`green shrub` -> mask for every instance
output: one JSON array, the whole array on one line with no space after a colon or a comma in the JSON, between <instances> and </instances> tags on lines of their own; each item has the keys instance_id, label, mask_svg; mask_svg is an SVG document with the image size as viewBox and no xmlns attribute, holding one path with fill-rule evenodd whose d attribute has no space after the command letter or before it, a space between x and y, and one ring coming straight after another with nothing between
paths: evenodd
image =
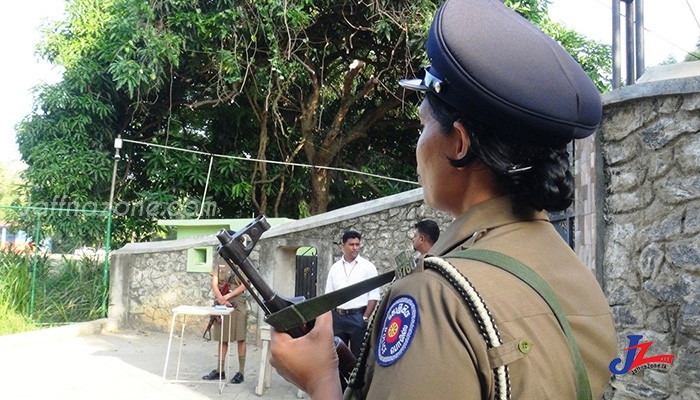
<instances>
[{"instance_id":1,"label":"green shrub","mask_svg":"<svg viewBox=\"0 0 700 400\"><path fill-rule=\"evenodd\" d=\"M31 285L31 277L28 263L28 259L25 255L12 252L4 252L0 254L0 304L4 305L7 310L22 314L29 314L29 305Z\"/></svg>"},{"instance_id":2,"label":"green shrub","mask_svg":"<svg viewBox=\"0 0 700 400\"><path fill-rule=\"evenodd\" d=\"M0 335L4 335L28 331L39 328L25 315L20 314L8 308L7 305L0 301Z\"/></svg>"},{"instance_id":3,"label":"green shrub","mask_svg":"<svg viewBox=\"0 0 700 400\"><path fill-rule=\"evenodd\" d=\"M29 308L31 277L27 263L27 258L23 255L12 252L4 252L0 254L0 335L11 334L36 329L36 325L34 325L29 317Z\"/></svg>"},{"instance_id":4,"label":"green shrub","mask_svg":"<svg viewBox=\"0 0 700 400\"><path fill-rule=\"evenodd\" d=\"M71 258L73 257L23 254L0 253L0 326L0 334L11 333L33 328L37 325L56 324L94 320L101 317L103 294L107 292L103 285L103 260L95 257ZM32 277L35 278L32 304Z\"/></svg>"}]
</instances>

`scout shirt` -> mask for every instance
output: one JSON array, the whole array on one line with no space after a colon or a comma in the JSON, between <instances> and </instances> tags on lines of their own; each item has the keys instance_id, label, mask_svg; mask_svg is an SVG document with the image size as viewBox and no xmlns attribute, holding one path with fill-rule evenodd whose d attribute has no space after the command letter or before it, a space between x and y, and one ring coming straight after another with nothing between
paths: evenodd
<instances>
[{"instance_id":1,"label":"scout shirt","mask_svg":"<svg viewBox=\"0 0 700 400\"><path fill-rule=\"evenodd\" d=\"M232 290L238 287L241 283L241 281L231 268L226 264L218 264L220 265L215 265L209 275L217 274L219 288L220 292L224 284L228 284L229 290ZM241 294L228 300L234 307L245 307L246 303L245 297ZM222 293L222 295L229 293Z\"/></svg>"},{"instance_id":2,"label":"scout shirt","mask_svg":"<svg viewBox=\"0 0 700 400\"><path fill-rule=\"evenodd\" d=\"M447 258L448 262L455 266L471 283L485 303L503 344L489 350L479 327L464 300L443 276L420 263L413 272L392 284L385 295L372 322L364 386L358 396L372 399L492 399L497 389L494 368L507 364L509 390L512 399L574 399L576 379L572 354L566 337L547 303L532 289L518 278L499 268L473 260ZM587 371L594 400L600 398L611 376L608 365L616 356L616 338L611 311L596 279L556 232L544 212L533 211L527 220L514 215L509 198L501 197L477 205L454 221L440 237L429 253L439 255L468 248L488 249L501 252L522 262L539 274L557 295L570 323Z\"/></svg>"},{"instance_id":3,"label":"scout shirt","mask_svg":"<svg viewBox=\"0 0 700 400\"><path fill-rule=\"evenodd\" d=\"M235 309L231 315L223 317L224 327L223 338L229 338L233 341L245 340L247 331L247 304L245 296L243 294L230 298L229 301ZM210 271L210 275L217 274L219 290L222 291L224 284L228 284L230 290L237 288L242 282L227 264L218 264ZM213 339L217 341L221 340L221 330L217 328L213 330ZM223 296L228 293L221 292ZM233 325L233 330L230 329Z\"/></svg>"}]
</instances>

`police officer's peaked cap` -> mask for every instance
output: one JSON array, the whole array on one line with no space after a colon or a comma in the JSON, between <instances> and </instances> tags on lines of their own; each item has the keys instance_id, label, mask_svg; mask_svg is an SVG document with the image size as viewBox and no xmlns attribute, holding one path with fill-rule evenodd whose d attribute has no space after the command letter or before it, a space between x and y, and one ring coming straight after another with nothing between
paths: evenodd
<instances>
[{"instance_id":1,"label":"police officer's peaked cap","mask_svg":"<svg viewBox=\"0 0 700 400\"><path fill-rule=\"evenodd\" d=\"M562 145L574 139L588 137L598 126L602 113L600 95L593 83L580 66L561 46L531 23L498 0L447 0L439 9L432 23L426 45L431 65L424 70L425 75L419 79L404 79L400 83L403 87L421 91L429 90L466 115L500 130L505 130L531 141L547 145Z\"/></svg>"}]
</instances>

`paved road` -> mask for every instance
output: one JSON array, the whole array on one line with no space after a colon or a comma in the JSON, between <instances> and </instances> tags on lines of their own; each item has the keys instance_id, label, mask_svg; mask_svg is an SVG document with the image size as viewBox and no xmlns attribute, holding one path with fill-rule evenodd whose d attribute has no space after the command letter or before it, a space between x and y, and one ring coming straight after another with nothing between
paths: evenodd
<instances>
[{"instance_id":1,"label":"paved road","mask_svg":"<svg viewBox=\"0 0 700 400\"><path fill-rule=\"evenodd\" d=\"M216 343L206 341L200 337L185 335L179 379L191 379L195 382L179 383L163 383L163 371L169 334L158 332L127 331L115 333L93 333L85 335L63 327L0 337L0 398L4 400L52 400L56 399L87 400L179 400L230 399L234 400L297 399L298 390L273 371L271 385L262 396L255 395L261 352L255 344L248 344L245 377L245 382L239 385L227 384L220 395L218 384L201 381L201 376L209 372L216 363ZM177 360L176 338L174 338L168 370L168 378L173 379ZM231 369L235 371L238 365L235 353L230 357Z\"/></svg>"}]
</instances>

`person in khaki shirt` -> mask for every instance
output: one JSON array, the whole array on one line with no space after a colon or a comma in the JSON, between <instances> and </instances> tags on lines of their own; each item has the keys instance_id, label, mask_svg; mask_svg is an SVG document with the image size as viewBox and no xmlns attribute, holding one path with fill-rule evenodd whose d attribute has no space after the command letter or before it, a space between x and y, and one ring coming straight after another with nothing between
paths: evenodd
<instances>
[{"instance_id":1,"label":"person in khaki shirt","mask_svg":"<svg viewBox=\"0 0 700 400\"><path fill-rule=\"evenodd\" d=\"M598 91L583 70L558 44L498 0L447 0L438 10L429 30L426 48L431 64L418 79L401 80L402 87L426 93L418 111L423 128L416 147L417 169L427 205L449 213L455 218L414 271L392 282L376 309L355 375L344 394L346 399L576 399L578 381L571 347L549 304L530 286L511 273L482 262L455 257L451 253L466 249L492 250L510 256L534 270L553 291L569 323L582 358L592 398L600 398L612 375L608 365L616 356L616 337L611 311L594 276L556 232L545 212L566 210L573 202L574 184L567 149L568 142L593 134L603 115ZM337 357L330 344L333 340L330 312L317 318L313 330L297 339L280 332L272 332L271 363L284 378L301 388L313 399L341 399Z\"/></svg>"},{"instance_id":2,"label":"person in khaki shirt","mask_svg":"<svg viewBox=\"0 0 700 400\"><path fill-rule=\"evenodd\" d=\"M567 341L548 305L527 285L509 273L484 263L448 257L447 261L454 265L471 283L487 305L503 343L498 349L488 349L476 320L455 289L444 277L420 264L414 272L394 283L385 295L376 314L383 315L395 299L408 294L415 299L420 320L407 351L395 363L382 367L369 356L363 396L373 399L472 399L493 398L496 383L493 368L508 362L512 399L573 399L575 380L573 362ZM607 364L616 357L616 339L610 310L593 275L564 242L548 220L546 213L532 210L526 217L514 215L511 199L505 196L483 202L473 207L450 225L430 251L434 254L445 254L455 249L473 248L495 250L517 259L534 269L557 293L571 325L584 360L595 398L599 398L611 375ZM382 325L375 319L369 354L376 354ZM397 376L401 376L400 382L425 382L424 386L396 384ZM520 343L528 343L531 350L519 351Z\"/></svg>"},{"instance_id":3,"label":"person in khaki shirt","mask_svg":"<svg viewBox=\"0 0 700 400\"><path fill-rule=\"evenodd\" d=\"M201 378L205 380L213 380L226 379L224 366L229 345L229 338L237 343L238 359L238 370L230 382L234 384L239 384L243 382L246 357L247 311L246 299L243 295L246 287L226 263L221 260L218 264L214 266L211 272L211 287L217 304L235 308L233 313L216 321L212 330L213 334L213 339L220 343L217 368ZM221 333L220 324L223 324L223 334Z\"/></svg>"}]
</instances>

